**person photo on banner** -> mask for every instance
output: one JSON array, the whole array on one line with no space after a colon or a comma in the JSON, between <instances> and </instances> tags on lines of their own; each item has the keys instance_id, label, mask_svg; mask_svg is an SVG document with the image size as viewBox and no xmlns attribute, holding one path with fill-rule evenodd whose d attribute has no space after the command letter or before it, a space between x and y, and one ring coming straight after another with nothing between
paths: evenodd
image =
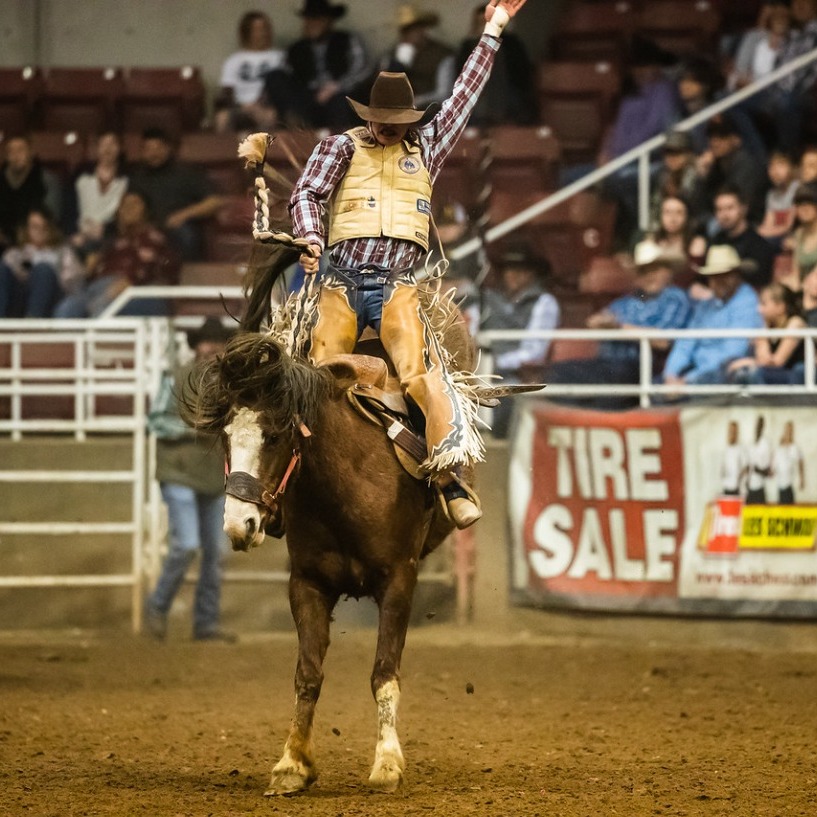
<instances>
[{"instance_id":1,"label":"person photo on banner","mask_svg":"<svg viewBox=\"0 0 817 817\"><path fill-rule=\"evenodd\" d=\"M749 463L749 457L745 446L740 443L740 435L739 426L736 421L729 421L727 429L727 445L723 453L721 463L721 494L725 496L740 496L748 473Z\"/></svg>"},{"instance_id":2,"label":"person photo on banner","mask_svg":"<svg viewBox=\"0 0 817 817\"><path fill-rule=\"evenodd\" d=\"M794 440L794 423L790 420L785 422L779 444L774 453L772 469L777 484L779 505L790 505L795 504L794 484L797 480L798 490L802 492L805 486L804 463L803 453Z\"/></svg>"},{"instance_id":3,"label":"person photo on banner","mask_svg":"<svg viewBox=\"0 0 817 817\"><path fill-rule=\"evenodd\" d=\"M748 486L746 505L767 505L766 488L766 481L772 472L772 448L768 437L764 433L765 421L762 415L757 418L755 430L755 439L749 451L749 463Z\"/></svg>"}]
</instances>

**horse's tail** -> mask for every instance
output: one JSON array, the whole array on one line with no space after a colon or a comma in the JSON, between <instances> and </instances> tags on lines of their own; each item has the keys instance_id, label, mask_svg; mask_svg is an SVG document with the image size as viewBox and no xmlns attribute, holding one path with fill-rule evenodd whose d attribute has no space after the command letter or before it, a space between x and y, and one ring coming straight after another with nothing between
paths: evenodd
<instances>
[{"instance_id":1,"label":"horse's tail","mask_svg":"<svg viewBox=\"0 0 817 817\"><path fill-rule=\"evenodd\" d=\"M281 174L266 164L267 151L275 138L262 133L248 135L239 145L238 154L255 173L255 195L256 205L252 231L254 240L253 248L244 282L244 291L247 307L240 325L242 330L254 332L259 331L264 323L269 323L271 312L271 299L274 286L286 269L296 262L300 253L299 249L273 239L277 236L288 236L292 229L287 206L292 183ZM274 191L268 186L265 173L269 175Z\"/></svg>"}]
</instances>

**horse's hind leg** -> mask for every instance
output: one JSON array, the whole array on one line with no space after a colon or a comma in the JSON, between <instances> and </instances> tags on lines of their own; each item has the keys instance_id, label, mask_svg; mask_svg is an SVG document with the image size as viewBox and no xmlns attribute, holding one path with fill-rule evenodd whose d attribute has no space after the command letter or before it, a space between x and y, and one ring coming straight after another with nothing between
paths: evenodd
<instances>
[{"instance_id":1,"label":"horse's hind leg","mask_svg":"<svg viewBox=\"0 0 817 817\"><path fill-rule=\"evenodd\" d=\"M401 568L396 569L381 598L377 599L380 611L378 638L375 662L371 680L373 693L378 706L378 739L373 767L368 781L370 786L380 791L391 792L397 789L403 780L404 759L396 728L397 712L400 697L399 674L400 661L405 641L416 578L416 564L412 562Z\"/></svg>"},{"instance_id":2,"label":"horse's hind leg","mask_svg":"<svg viewBox=\"0 0 817 817\"><path fill-rule=\"evenodd\" d=\"M282 757L273 768L270 784L265 795L291 794L308 788L317 778L312 745L312 728L315 709L323 681L322 665L329 643L329 632L331 612L338 598L330 598L316 587L293 576L290 580L290 606L297 629L299 641L299 653L295 679L296 702L295 713Z\"/></svg>"}]
</instances>

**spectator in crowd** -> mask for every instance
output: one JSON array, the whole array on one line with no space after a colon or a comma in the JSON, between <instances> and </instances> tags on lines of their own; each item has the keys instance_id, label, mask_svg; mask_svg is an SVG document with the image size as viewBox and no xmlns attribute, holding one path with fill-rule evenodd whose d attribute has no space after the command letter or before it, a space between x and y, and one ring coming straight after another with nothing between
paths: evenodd
<instances>
[{"instance_id":1,"label":"spectator in crowd","mask_svg":"<svg viewBox=\"0 0 817 817\"><path fill-rule=\"evenodd\" d=\"M808 327L817 328L817 264L806 273L802 280L801 287L801 313Z\"/></svg>"},{"instance_id":2,"label":"spectator in crowd","mask_svg":"<svg viewBox=\"0 0 817 817\"><path fill-rule=\"evenodd\" d=\"M31 140L25 136L13 136L5 140L4 162L0 168L0 249L13 244L19 228L24 224L29 213L35 209L44 209L53 215L56 222L60 221L62 206L60 182L55 175L45 169L34 155Z\"/></svg>"},{"instance_id":3,"label":"spectator in crowd","mask_svg":"<svg viewBox=\"0 0 817 817\"><path fill-rule=\"evenodd\" d=\"M628 329L641 328L664 329L680 329L685 327L691 315L691 303L685 292L672 284L674 275L683 269L686 259L681 252L663 247L647 238L635 246L633 259L637 275L633 291L614 300L606 307L587 318L587 327L593 329ZM597 357L590 359L565 360L550 364L545 371L545 382L583 384L591 385L603 383L636 384L640 378L640 349L637 341L604 341L600 345ZM602 409L628 408L637 403L637 399L630 397L600 397L589 400L570 401ZM670 341L657 339L650 342L655 356L663 362Z\"/></svg>"},{"instance_id":4,"label":"spectator in crowd","mask_svg":"<svg viewBox=\"0 0 817 817\"><path fill-rule=\"evenodd\" d=\"M700 190L696 165L696 157L691 136L688 132L673 130L667 134L662 150L662 162L654 177L651 187L651 220L654 225L659 222L662 203L668 197L680 196L689 204L691 220L697 220L707 209L702 202L696 200Z\"/></svg>"},{"instance_id":5,"label":"spectator in crowd","mask_svg":"<svg viewBox=\"0 0 817 817\"><path fill-rule=\"evenodd\" d=\"M732 245L713 245L708 249L705 265L699 268L699 272L707 277L713 297L696 302L688 329L753 329L762 327L757 295L752 287L743 280L742 271L746 266ZM751 347L748 338L690 338L684 337L675 341L668 356L661 379L664 384L670 386L722 383L726 380L725 369L729 362L748 355Z\"/></svg>"},{"instance_id":6,"label":"spectator in crowd","mask_svg":"<svg viewBox=\"0 0 817 817\"><path fill-rule=\"evenodd\" d=\"M559 325L560 311L557 300L544 288L551 271L549 261L533 253L526 245L507 249L498 263L501 289L485 289L480 329L549 330ZM495 372L500 375L505 383L516 384L531 380L525 369L544 366L550 345L548 339L526 338L522 340L502 341L492 344ZM512 400L504 400L495 411L492 428L495 437L507 436L513 406Z\"/></svg>"},{"instance_id":7,"label":"spectator in crowd","mask_svg":"<svg viewBox=\"0 0 817 817\"><path fill-rule=\"evenodd\" d=\"M801 184L806 183L817 182L817 145L807 145L802 149L798 166L798 178Z\"/></svg>"},{"instance_id":8,"label":"spectator in crowd","mask_svg":"<svg viewBox=\"0 0 817 817\"><path fill-rule=\"evenodd\" d=\"M653 240L664 250L684 259L687 270L676 276L676 283L688 277L686 273L690 267L703 261L707 244L706 239L699 232L690 214L690 210L687 200L680 195L668 195L661 201L657 227L653 232Z\"/></svg>"},{"instance_id":9,"label":"spectator in crowd","mask_svg":"<svg viewBox=\"0 0 817 817\"><path fill-rule=\"evenodd\" d=\"M195 432L183 423L179 415L179 400L184 400L184 389L193 367L222 353L230 334L217 318L208 318L199 328L188 333L188 344L194 352L193 364L163 376L160 390L149 413L148 428L157 437L156 475L168 513L169 548L156 586L145 602L145 624L148 635L159 640L166 639L168 615L190 565L200 550L201 559L193 610L193 639L201 641L235 642L235 636L220 627L221 566L226 548L226 538L222 530L224 507L224 456L217 439Z\"/></svg>"},{"instance_id":10,"label":"spectator in crowd","mask_svg":"<svg viewBox=\"0 0 817 817\"><path fill-rule=\"evenodd\" d=\"M223 64L221 71L220 90L214 104L215 109L214 124L216 132L227 132L233 130L256 130L271 131L277 122L277 111L267 101L264 95L264 85L266 76L270 71L283 68L286 57L284 50L273 48L274 30L269 16L262 11L249 11L242 16L238 28L239 50L228 57Z\"/></svg>"},{"instance_id":11,"label":"spectator in crowd","mask_svg":"<svg viewBox=\"0 0 817 817\"><path fill-rule=\"evenodd\" d=\"M754 354L731 362L727 369L730 382L773 385L797 383L803 370L804 356L803 338L794 337L779 338L756 338L753 343ZM806 324L800 313L800 304L796 294L779 282L773 282L762 289L760 294L759 311L767 329L802 329Z\"/></svg>"},{"instance_id":12,"label":"spectator in crowd","mask_svg":"<svg viewBox=\"0 0 817 817\"><path fill-rule=\"evenodd\" d=\"M680 119L680 110L674 82L666 75L666 67L677 61L675 57L647 39L635 37L632 49L629 78L630 90L623 95L614 120L609 129L596 163L601 166L671 128ZM626 242L636 229L638 224L637 163L632 163L605 179L604 190L618 204L616 234ZM569 182L590 171L590 167L580 166L563 173L563 181Z\"/></svg>"},{"instance_id":13,"label":"spectator in crowd","mask_svg":"<svg viewBox=\"0 0 817 817\"><path fill-rule=\"evenodd\" d=\"M216 213L223 204L203 170L177 161L174 143L166 132L157 128L148 128L142 134L141 161L130 172L129 190L140 194L145 201L156 223L166 234L185 262L200 260L203 255L203 239L202 222Z\"/></svg>"},{"instance_id":14,"label":"spectator in crowd","mask_svg":"<svg viewBox=\"0 0 817 817\"><path fill-rule=\"evenodd\" d=\"M735 421L729 421L727 435L727 446L724 451L721 462L721 494L725 496L740 496L748 471L748 453L745 446L740 443L739 424Z\"/></svg>"},{"instance_id":15,"label":"spectator in crowd","mask_svg":"<svg viewBox=\"0 0 817 817\"><path fill-rule=\"evenodd\" d=\"M0 265L0 318L16 317L37 318L51 317L57 302L67 293L81 286L85 270L70 245L65 242L50 215L43 209L31 209L19 233L18 243L4 251Z\"/></svg>"},{"instance_id":16,"label":"spectator in crowd","mask_svg":"<svg viewBox=\"0 0 817 817\"><path fill-rule=\"evenodd\" d=\"M167 237L153 225L145 198L134 190L124 195L117 212L117 233L102 249L83 289L67 297L58 305L55 313L57 317L66 318L96 317L123 291L129 286L177 284L180 267L179 255L170 247ZM168 314L166 302L143 298L129 302L118 315L155 315Z\"/></svg>"},{"instance_id":17,"label":"spectator in crowd","mask_svg":"<svg viewBox=\"0 0 817 817\"><path fill-rule=\"evenodd\" d=\"M791 15L787 4L781 0L775 2L764 2L760 8L756 27L744 33L739 44L728 80L729 91L735 91L765 77L776 67L783 48L787 42L791 24Z\"/></svg>"},{"instance_id":18,"label":"spectator in crowd","mask_svg":"<svg viewBox=\"0 0 817 817\"><path fill-rule=\"evenodd\" d=\"M753 223L760 223L764 217L767 182L765 168L758 164L757 159L742 146L742 139L733 121L722 114L709 121L707 128L709 143L709 149L697 157L697 168L701 186L702 201L709 207L713 205L715 196L722 187L729 185L739 190L748 207L748 219Z\"/></svg>"},{"instance_id":19,"label":"spectator in crowd","mask_svg":"<svg viewBox=\"0 0 817 817\"><path fill-rule=\"evenodd\" d=\"M431 37L428 31L439 24L439 16L436 12L421 11L411 4L404 4L399 7L397 12L398 42L381 62L380 70L406 73L415 92L415 104L419 107L425 107L432 103L441 103L451 94L457 73L454 53L448 46Z\"/></svg>"},{"instance_id":20,"label":"spectator in crowd","mask_svg":"<svg viewBox=\"0 0 817 817\"><path fill-rule=\"evenodd\" d=\"M747 493L745 499L745 504L766 504L766 479L771 476L772 456L771 444L764 432L765 422L763 416L759 415L756 422L755 439L749 450L749 464L747 486Z\"/></svg>"},{"instance_id":21,"label":"spectator in crowd","mask_svg":"<svg viewBox=\"0 0 817 817\"><path fill-rule=\"evenodd\" d=\"M786 421L783 430L779 443L774 452L772 466L772 471L776 479L778 490L778 505L790 505L795 504L794 484L797 480L798 490L802 491L805 487L804 464L804 455L794 440L794 429L792 421Z\"/></svg>"},{"instance_id":22,"label":"spectator in crowd","mask_svg":"<svg viewBox=\"0 0 817 817\"><path fill-rule=\"evenodd\" d=\"M76 231L70 241L82 258L87 258L91 254L97 252L102 245L106 232L112 230L119 205L128 185L124 169L124 157L119 136L112 132L105 132L96 139L96 160L93 166L79 173L74 183L76 206Z\"/></svg>"},{"instance_id":23,"label":"spectator in crowd","mask_svg":"<svg viewBox=\"0 0 817 817\"><path fill-rule=\"evenodd\" d=\"M306 0L299 14L303 19L303 37L291 45L287 53L287 71L274 70L267 74L265 89L267 101L277 109L280 118L288 125L343 130L356 122L345 99L346 95L355 95L369 76L368 59L362 41L356 34L335 28L335 22L346 14L346 6L333 4L327 0Z\"/></svg>"},{"instance_id":24,"label":"spectator in crowd","mask_svg":"<svg viewBox=\"0 0 817 817\"><path fill-rule=\"evenodd\" d=\"M744 279L758 290L770 282L772 277L775 255L774 247L760 235L749 223L747 216L747 205L739 188L725 184L717 193L714 200L717 229L711 240L711 245L728 245L734 247L741 259L748 260L754 263L754 269L744 268Z\"/></svg>"},{"instance_id":25,"label":"spectator in crowd","mask_svg":"<svg viewBox=\"0 0 817 817\"><path fill-rule=\"evenodd\" d=\"M722 87L724 80L716 64L709 57L697 55L686 57L681 64L676 80L677 94L680 101L680 119L685 119L699 112L714 102L719 91ZM693 151L697 154L704 152L708 146L708 140L705 123L701 123L688 131Z\"/></svg>"},{"instance_id":26,"label":"spectator in crowd","mask_svg":"<svg viewBox=\"0 0 817 817\"><path fill-rule=\"evenodd\" d=\"M817 183L806 183L798 186L794 196L794 201L796 220L797 225L791 237L791 247L793 251L793 271L795 279L802 279L817 263Z\"/></svg>"},{"instance_id":27,"label":"spectator in crowd","mask_svg":"<svg viewBox=\"0 0 817 817\"><path fill-rule=\"evenodd\" d=\"M766 197L766 211L763 221L757 228L758 234L770 243L776 252L781 252L783 239L792 230L795 215L794 198L799 182L796 177L796 168L792 157L781 151L775 151L771 154L768 166L768 175L771 185Z\"/></svg>"},{"instance_id":28,"label":"spectator in crowd","mask_svg":"<svg viewBox=\"0 0 817 817\"><path fill-rule=\"evenodd\" d=\"M498 124L530 125L537 121L537 104L535 82L535 70L523 41L510 30L503 33L503 47L497 55L491 76L483 91L471 117L470 123L475 126L488 126ZM469 36L461 41L456 61L459 72L480 36L484 22L485 3L480 3L474 8Z\"/></svg>"}]
</instances>

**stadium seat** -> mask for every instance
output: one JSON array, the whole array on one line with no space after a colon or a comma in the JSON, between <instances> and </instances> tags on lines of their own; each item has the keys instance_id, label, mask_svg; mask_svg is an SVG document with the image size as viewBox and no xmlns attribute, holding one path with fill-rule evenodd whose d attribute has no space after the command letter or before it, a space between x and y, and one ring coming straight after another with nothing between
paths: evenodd
<instances>
[{"instance_id":1,"label":"stadium seat","mask_svg":"<svg viewBox=\"0 0 817 817\"><path fill-rule=\"evenodd\" d=\"M612 119L621 87L620 73L611 62L572 62L543 62L539 65L537 83L541 122L552 129L561 147L562 158L565 163L581 162L595 159L605 131Z\"/></svg>"},{"instance_id":2,"label":"stadium seat","mask_svg":"<svg viewBox=\"0 0 817 817\"><path fill-rule=\"evenodd\" d=\"M551 128L544 126L521 127L517 126L494 127L488 134L491 161L490 170L490 179L494 189L512 191L516 193L541 192L551 189L558 183L557 169L560 157L560 146Z\"/></svg>"},{"instance_id":3,"label":"stadium seat","mask_svg":"<svg viewBox=\"0 0 817 817\"><path fill-rule=\"evenodd\" d=\"M20 68L0 67L0 133L6 136L24 134L32 128L36 101L40 94L42 78L39 68L27 66Z\"/></svg>"},{"instance_id":4,"label":"stadium seat","mask_svg":"<svg viewBox=\"0 0 817 817\"><path fill-rule=\"evenodd\" d=\"M120 69L109 67L94 67L82 68L57 67L48 69L44 75L38 115L39 126L44 130L65 131L75 130L83 134L96 134L109 130L117 131L119 127L116 108L116 102L122 92L122 73Z\"/></svg>"},{"instance_id":5,"label":"stadium seat","mask_svg":"<svg viewBox=\"0 0 817 817\"><path fill-rule=\"evenodd\" d=\"M160 127L176 138L184 132L194 131L201 127L205 112L205 90L199 68L189 66L174 68L131 68L125 73L124 89L120 104L122 128L128 132L140 132L149 127Z\"/></svg>"},{"instance_id":6,"label":"stadium seat","mask_svg":"<svg viewBox=\"0 0 817 817\"><path fill-rule=\"evenodd\" d=\"M475 128L466 128L446 160L434 186L434 208L436 216L447 204L455 203L462 205L467 211L471 211L476 203L480 189L479 168L483 153L484 142L481 132Z\"/></svg>"},{"instance_id":7,"label":"stadium seat","mask_svg":"<svg viewBox=\"0 0 817 817\"><path fill-rule=\"evenodd\" d=\"M197 132L182 135L178 155L181 161L197 165L203 169L221 193L229 195L243 193L252 187L252 178L243 166L243 161L237 157L238 138L232 134L218 134L210 132Z\"/></svg>"},{"instance_id":8,"label":"stadium seat","mask_svg":"<svg viewBox=\"0 0 817 817\"><path fill-rule=\"evenodd\" d=\"M45 167L66 179L85 161L87 150L85 137L75 131L62 132L50 131L38 131L31 134L31 139L33 152Z\"/></svg>"},{"instance_id":9,"label":"stadium seat","mask_svg":"<svg viewBox=\"0 0 817 817\"><path fill-rule=\"evenodd\" d=\"M619 67L625 59L628 43L637 22L635 4L624 0L602 0L598 2L570 2L557 22L554 34L551 38L551 51L556 60L608 61Z\"/></svg>"},{"instance_id":10,"label":"stadium seat","mask_svg":"<svg viewBox=\"0 0 817 817\"><path fill-rule=\"evenodd\" d=\"M627 268L614 256L599 256L593 257L588 265L580 274L578 284L579 293L598 294L621 295L631 290L635 279L635 272L633 268Z\"/></svg>"},{"instance_id":11,"label":"stadium seat","mask_svg":"<svg viewBox=\"0 0 817 817\"><path fill-rule=\"evenodd\" d=\"M654 42L661 47L678 55L711 52L715 45L720 23L720 16L710 0L651 0L645 4L638 15L637 31L640 35Z\"/></svg>"}]
</instances>

